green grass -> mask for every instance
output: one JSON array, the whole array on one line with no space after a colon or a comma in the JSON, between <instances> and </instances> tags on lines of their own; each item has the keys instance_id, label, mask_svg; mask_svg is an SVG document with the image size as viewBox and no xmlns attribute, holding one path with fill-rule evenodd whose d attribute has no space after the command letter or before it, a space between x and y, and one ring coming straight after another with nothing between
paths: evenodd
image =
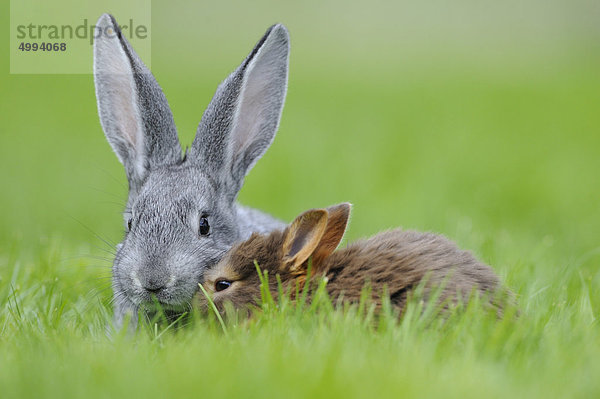
<instances>
[{"instance_id":1,"label":"green grass","mask_svg":"<svg viewBox=\"0 0 600 399\"><path fill-rule=\"evenodd\" d=\"M442 326L412 315L396 325L389 318L377 326L354 312L317 307L298 313L291 305L278 312L273 306L251 323L228 323L226 335L217 321L194 316L192 325L178 331L150 328L135 336L105 337L106 325L111 316L110 268L112 247L123 235L121 212L127 189L123 171L106 143L98 121L91 76L8 76L8 60L2 62L0 109L0 386L2 397L379 397L598 397L600 393L600 133L600 86L597 11L579 3L545 2L543 7L498 5L488 11L468 2L457 2L451 14L402 5L336 4L292 6L259 1L253 9L222 18L233 6L153 5L153 69L173 108L182 143L190 144L198 121L217 84L237 64L267 26L278 19L288 25L292 34L291 75L287 102L277 140L247 178L239 200L289 220L305 209L350 200L354 205L348 241L396 226L441 232L491 265L518 297L520 318L497 320L474 306ZM328 17L330 11L340 9L337 19Z\"/></svg>"}]
</instances>

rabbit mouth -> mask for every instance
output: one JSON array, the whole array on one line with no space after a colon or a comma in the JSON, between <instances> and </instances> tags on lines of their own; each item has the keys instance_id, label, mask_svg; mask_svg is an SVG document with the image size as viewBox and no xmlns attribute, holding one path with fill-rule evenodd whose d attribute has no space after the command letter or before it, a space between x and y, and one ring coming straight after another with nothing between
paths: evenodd
<instances>
[{"instance_id":1,"label":"rabbit mouth","mask_svg":"<svg viewBox=\"0 0 600 399\"><path fill-rule=\"evenodd\" d=\"M169 324L176 322L182 322L184 325L189 318L191 313L191 305L183 306L179 306L164 304L155 305L155 304L150 305L146 304L141 307L146 320L151 321L165 320Z\"/></svg>"},{"instance_id":2,"label":"rabbit mouth","mask_svg":"<svg viewBox=\"0 0 600 399\"><path fill-rule=\"evenodd\" d=\"M142 306L159 306L171 310L186 307L192 299L192 296L184 295L180 292L172 292L172 290L168 288L164 288L156 291L145 290L139 294L140 304Z\"/></svg>"},{"instance_id":3,"label":"rabbit mouth","mask_svg":"<svg viewBox=\"0 0 600 399\"><path fill-rule=\"evenodd\" d=\"M154 293L150 293L147 291L142 292L138 297L140 301L138 306L142 309L148 312L162 312L172 314L176 313L179 314L190 311L192 296L188 296L178 290L174 293L172 289L166 288Z\"/></svg>"}]
</instances>

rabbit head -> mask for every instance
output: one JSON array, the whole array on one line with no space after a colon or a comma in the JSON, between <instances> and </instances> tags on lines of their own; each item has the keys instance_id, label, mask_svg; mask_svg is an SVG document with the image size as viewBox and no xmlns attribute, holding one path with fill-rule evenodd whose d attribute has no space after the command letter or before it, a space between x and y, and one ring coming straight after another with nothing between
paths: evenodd
<instances>
[{"instance_id":1,"label":"rabbit head","mask_svg":"<svg viewBox=\"0 0 600 399\"><path fill-rule=\"evenodd\" d=\"M205 272L203 286L219 311L223 312L228 301L237 309L243 309L257 305L260 300L260 280L256 267L256 263L269 277L269 287L273 295L277 296L277 283L274 275L278 275L284 288L289 288L292 295L297 284L302 285L308 277L310 263L311 275L318 275L323 271L319 268L337 247L342 239L348 222L351 206L347 202L324 209L314 209L302 213L284 231L275 231L269 234L253 234L248 240L234 245L232 249L224 255L218 264ZM206 310L208 306L207 298L199 292L198 301L200 310Z\"/></svg>"},{"instance_id":2,"label":"rabbit head","mask_svg":"<svg viewBox=\"0 0 600 399\"><path fill-rule=\"evenodd\" d=\"M278 127L287 88L289 39L286 27L276 24L269 29L242 63L219 87L203 115L191 148L183 156L170 107L158 83L121 33L118 24L112 16L105 14L96 23L102 33L94 41L94 76L98 108L101 124L107 139L125 169L129 185L129 194L124 215L126 235L118 246L113 266L113 284L115 304L115 325L120 326L126 313L131 313L134 322L139 306L158 300L163 306L178 308L189 305L207 267L216 263L232 244L256 231L264 232L282 226L281 222L257 211L241 207L235 202L245 176L270 145Z\"/></svg>"}]
</instances>

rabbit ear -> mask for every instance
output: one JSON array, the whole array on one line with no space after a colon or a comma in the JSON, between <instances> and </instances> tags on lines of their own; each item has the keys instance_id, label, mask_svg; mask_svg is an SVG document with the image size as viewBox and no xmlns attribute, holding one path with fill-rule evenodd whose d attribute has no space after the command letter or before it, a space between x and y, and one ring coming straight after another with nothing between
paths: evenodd
<instances>
[{"instance_id":1,"label":"rabbit ear","mask_svg":"<svg viewBox=\"0 0 600 399\"><path fill-rule=\"evenodd\" d=\"M244 61L218 88L211 102L204 113L188 156L191 162L198 164L225 185L231 194L231 200L235 199L245 176L255 163L264 153L273 140L278 126L286 94L288 73L289 37L286 28L282 25L274 25L269 29Z\"/></svg>"},{"instance_id":2,"label":"rabbit ear","mask_svg":"<svg viewBox=\"0 0 600 399\"><path fill-rule=\"evenodd\" d=\"M322 238L326 228L328 215L326 210L322 209L316 209L304 212L296 218L286 230L283 246L284 261L284 265L292 271L297 271L308 259L314 252Z\"/></svg>"},{"instance_id":3,"label":"rabbit ear","mask_svg":"<svg viewBox=\"0 0 600 399\"><path fill-rule=\"evenodd\" d=\"M326 208L328 217L325 231L318 245L312 255L312 263L315 268L319 266L338 246L342 239L348 224L351 208L351 203L343 203Z\"/></svg>"},{"instance_id":4,"label":"rabbit ear","mask_svg":"<svg viewBox=\"0 0 600 399\"><path fill-rule=\"evenodd\" d=\"M96 26L97 31L94 42L94 78L99 114L102 127L109 142L121 162L125 167L131 190L139 188L149 170L162 165L176 162L181 159L181 150L172 114L166 99L160 87L151 73L122 34L116 21L110 14L104 14L99 19Z\"/></svg>"}]
</instances>

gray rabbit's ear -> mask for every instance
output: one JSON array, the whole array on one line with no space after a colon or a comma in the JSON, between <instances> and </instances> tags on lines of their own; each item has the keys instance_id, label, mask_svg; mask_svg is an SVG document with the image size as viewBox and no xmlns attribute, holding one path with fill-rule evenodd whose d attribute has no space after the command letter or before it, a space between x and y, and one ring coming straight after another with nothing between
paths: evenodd
<instances>
[{"instance_id":1,"label":"gray rabbit's ear","mask_svg":"<svg viewBox=\"0 0 600 399\"><path fill-rule=\"evenodd\" d=\"M98 108L101 124L107 138L120 161L125 167L131 190L136 190L143 182L149 170L159 166L176 162L181 159L181 150L172 114L166 99L160 87L151 73L134 51L129 43L122 34L116 21L110 14L104 14L98 19L94 43L94 77Z\"/></svg>"},{"instance_id":2,"label":"gray rabbit's ear","mask_svg":"<svg viewBox=\"0 0 600 399\"><path fill-rule=\"evenodd\" d=\"M284 25L274 25L268 30L245 60L218 88L211 102L204 113L191 149L188 155L190 160L201 167L226 186L232 200L236 197L245 176L255 163L264 153L272 142L278 127L287 90L289 47L289 35Z\"/></svg>"}]
</instances>

